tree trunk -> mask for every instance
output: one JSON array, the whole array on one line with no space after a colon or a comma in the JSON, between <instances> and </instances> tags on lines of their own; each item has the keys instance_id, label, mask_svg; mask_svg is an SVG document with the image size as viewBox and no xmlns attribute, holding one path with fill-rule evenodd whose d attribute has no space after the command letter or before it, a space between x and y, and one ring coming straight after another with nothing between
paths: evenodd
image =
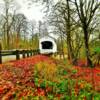
<instances>
[{"instance_id":1,"label":"tree trunk","mask_svg":"<svg viewBox=\"0 0 100 100\"><path fill-rule=\"evenodd\" d=\"M88 32L86 26L84 29L84 38L85 48L87 61L87 66L91 66L92 67L93 66L92 62L90 58L90 53L89 46L88 41L89 43L88 38Z\"/></svg>"},{"instance_id":2,"label":"tree trunk","mask_svg":"<svg viewBox=\"0 0 100 100\"><path fill-rule=\"evenodd\" d=\"M66 21L68 22L66 22L66 26L67 38L67 44L68 54L68 58L71 62L72 63L73 63L73 59L74 57L72 48L71 43L71 37L70 32L71 34L70 27L71 29L70 20L70 11L69 0L66 0L67 6L67 15L68 17Z\"/></svg>"},{"instance_id":3,"label":"tree trunk","mask_svg":"<svg viewBox=\"0 0 100 100\"><path fill-rule=\"evenodd\" d=\"M9 8L7 8L8 7L6 3L6 30L7 40L6 46L7 44L7 48L9 51L10 47L10 43L9 38L10 40L9 36L10 38L9 33L9 19L8 15L9 17L8 12Z\"/></svg>"},{"instance_id":4,"label":"tree trunk","mask_svg":"<svg viewBox=\"0 0 100 100\"><path fill-rule=\"evenodd\" d=\"M9 42L10 38L9 35L9 31L7 29L7 48L9 51L10 47L10 40Z\"/></svg>"},{"instance_id":5,"label":"tree trunk","mask_svg":"<svg viewBox=\"0 0 100 100\"><path fill-rule=\"evenodd\" d=\"M65 59L64 50L63 51L64 47L63 38L61 34L61 48L63 59Z\"/></svg>"},{"instance_id":6,"label":"tree trunk","mask_svg":"<svg viewBox=\"0 0 100 100\"><path fill-rule=\"evenodd\" d=\"M67 44L68 54L68 58L71 62L72 64L73 62L74 56L71 44L71 39L70 32L68 32L67 35Z\"/></svg>"}]
</instances>

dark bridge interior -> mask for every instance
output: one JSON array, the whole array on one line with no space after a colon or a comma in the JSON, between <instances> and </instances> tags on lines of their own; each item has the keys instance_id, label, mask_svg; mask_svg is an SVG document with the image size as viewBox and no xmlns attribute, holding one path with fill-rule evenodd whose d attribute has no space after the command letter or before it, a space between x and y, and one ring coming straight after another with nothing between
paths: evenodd
<instances>
[{"instance_id":1,"label":"dark bridge interior","mask_svg":"<svg viewBox=\"0 0 100 100\"><path fill-rule=\"evenodd\" d=\"M41 43L42 45L42 49L52 49L53 47L53 46L52 42L48 41L45 41Z\"/></svg>"}]
</instances>

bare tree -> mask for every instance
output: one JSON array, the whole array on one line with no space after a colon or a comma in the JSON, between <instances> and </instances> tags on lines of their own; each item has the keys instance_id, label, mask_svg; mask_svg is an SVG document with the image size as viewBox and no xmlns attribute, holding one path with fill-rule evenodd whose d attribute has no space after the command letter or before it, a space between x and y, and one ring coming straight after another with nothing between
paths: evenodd
<instances>
[{"instance_id":1,"label":"bare tree","mask_svg":"<svg viewBox=\"0 0 100 100\"><path fill-rule=\"evenodd\" d=\"M28 24L26 17L22 14L17 14L14 16L14 20L12 29L15 34L16 32L16 47L18 50L19 46L19 42L22 35L25 34L28 28L27 27L27 22Z\"/></svg>"},{"instance_id":2,"label":"bare tree","mask_svg":"<svg viewBox=\"0 0 100 100\"><path fill-rule=\"evenodd\" d=\"M93 20L95 14L98 9L99 5L100 7L100 2L97 0L75 0L75 4L78 15L81 23L81 26L83 30L84 34L84 41L86 54L87 60L88 65L91 66L93 65L90 57L89 41L89 28L91 24L91 23Z\"/></svg>"},{"instance_id":3,"label":"bare tree","mask_svg":"<svg viewBox=\"0 0 100 100\"><path fill-rule=\"evenodd\" d=\"M31 47L35 47L33 46L35 45L37 41L34 41L35 38L36 40L36 21L35 20L31 20L28 24L28 28L30 35L30 36ZM35 42L35 43L34 44L34 42Z\"/></svg>"},{"instance_id":4,"label":"bare tree","mask_svg":"<svg viewBox=\"0 0 100 100\"><path fill-rule=\"evenodd\" d=\"M81 42L77 42L78 46L77 44L77 47L73 46L73 44L76 45L74 42L75 42L75 39L73 42L73 38L75 38L75 34L76 35L74 31L79 27L79 23L74 20L75 10L71 7L68 6L72 4L68 1L66 2L61 2L61 1L57 3L52 10L52 12L50 14L49 19L50 25L55 27L54 30L54 34L56 30L57 32L55 33L59 33L61 38L64 40L65 39L67 46L68 58L68 60L69 58L72 63L76 63L78 53L79 53L79 50L81 46ZM77 39L76 38L76 42L78 40L81 38ZM63 46L63 45L61 42L62 46ZM75 53L76 51L77 53ZM76 48L78 49L75 49Z\"/></svg>"},{"instance_id":5,"label":"bare tree","mask_svg":"<svg viewBox=\"0 0 100 100\"><path fill-rule=\"evenodd\" d=\"M29 31L31 35L31 40L33 41L34 34L35 34L36 22L37 21L33 20L29 22Z\"/></svg>"},{"instance_id":6,"label":"bare tree","mask_svg":"<svg viewBox=\"0 0 100 100\"><path fill-rule=\"evenodd\" d=\"M48 35L48 30L47 26L48 26L46 22L39 21L38 23L38 27L39 37L42 37Z\"/></svg>"},{"instance_id":7,"label":"bare tree","mask_svg":"<svg viewBox=\"0 0 100 100\"><path fill-rule=\"evenodd\" d=\"M2 18L3 22L2 25L3 23L2 27L4 36L6 42L5 43L5 47L6 49L10 49L10 42L11 28L14 21L15 12L15 9L13 8L12 4L13 6L13 0L3 0L4 2L4 11L5 11L3 15L2 13L3 18L2 16L3 20ZM14 9L14 10L10 10L13 9Z\"/></svg>"}]
</instances>

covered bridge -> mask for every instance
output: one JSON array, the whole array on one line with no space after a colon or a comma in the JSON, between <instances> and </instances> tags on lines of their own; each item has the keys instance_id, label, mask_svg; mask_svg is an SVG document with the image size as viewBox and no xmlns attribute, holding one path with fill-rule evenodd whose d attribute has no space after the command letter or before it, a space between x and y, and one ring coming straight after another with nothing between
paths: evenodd
<instances>
[{"instance_id":1,"label":"covered bridge","mask_svg":"<svg viewBox=\"0 0 100 100\"><path fill-rule=\"evenodd\" d=\"M57 46L56 42L54 38L50 36L43 36L45 37L41 37L39 40L39 49L41 54L43 54L56 53L57 51Z\"/></svg>"}]
</instances>

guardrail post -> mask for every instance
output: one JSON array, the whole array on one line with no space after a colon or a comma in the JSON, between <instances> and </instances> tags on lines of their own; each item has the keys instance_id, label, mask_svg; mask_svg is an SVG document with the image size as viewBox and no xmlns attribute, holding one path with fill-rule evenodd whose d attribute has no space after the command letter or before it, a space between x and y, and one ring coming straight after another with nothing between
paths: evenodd
<instances>
[{"instance_id":1,"label":"guardrail post","mask_svg":"<svg viewBox=\"0 0 100 100\"><path fill-rule=\"evenodd\" d=\"M34 50L32 50L32 56L34 56Z\"/></svg>"},{"instance_id":2,"label":"guardrail post","mask_svg":"<svg viewBox=\"0 0 100 100\"><path fill-rule=\"evenodd\" d=\"M40 54L40 50L38 48L38 54Z\"/></svg>"},{"instance_id":3,"label":"guardrail post","mask_svg":"<svg viewBox=\"0 0 100 100\"><path fill-rule=\"evenodd\" d=\"M30 56L32 56L32 50L30 50Z\"/></svg>"},{"instance_id":4,"label":"guardrail post","mask_svg":"<svg viewBox=\"0 0 100 100\"><path fill-rule=\"evenodd\" d=\"M36 55L36 50L34 50L34 55Z\"/></svg>"},{"instance_id":5,"label":"guardrail post","mask_svg":"<svg viewBox=\"0 0 100 100\"><path fill-rule=\"evenodd\" d=\"M19 60L20 59L19 50L16 50L16 60Z\"/></svg>"},{"instance_id":6,"label":"guardrail post","mask_svg":"<svg viewBox=\"0 0 100 100\"><path fill-rule=\"evenodd\" d=\"M61 60L61 51L59 54Z\"/></svg>"},{"instance_id":7,"label":"guardrail post","mask_svg":"<svg viewBox=\"0 0 100 100\"><path fill-rule=\"evenodd\" d=\"M32 50L32 54L34 57L34 50Z\"/></svg>"},{"instance_id":8,"label":"guardrail post","mask_svg":"<svg viewBox=\"0 0 100 100\"><path fill-rule=\"evenodd\" d=\"M57 57L57 53L58 53L59 52L54 53L54 57Z\"/></svg>"},{"instance_id":9,"label":"guardrail post","mask_svg":"<svg viewBox=\"0 0 100 100\"><path fill-rule=\"evenodd\" d=\"M29 58L30 56L30 50L28 50Z\"/></svg>"},{"instance_id":10,"label":"guardrail post","mask_svg":"<svg viewBox=\"0 0 100 100\"><path fill-rule=\"evenodd\" d=\"M27 57L29 57L29 50L27 50Z\"/></svg>"},{"instance_id":11,"label":"guardrail post","mask_svg":"<svg viewBox=\"0 0 100 100\"><path fill-rule=\"evenodd\" d=\"M25 58L25 50L23 50L22 53L23 58Z\"/></svg>"},{"instance_id":12,"label":"guardrail post","mask_svg":"<svg viewBox=\"0 0 100 100\"><path fill-rule=\"evenodd\" d=\"M0 52L0 64L2 64L2 58L1 49Z\"/></svg>"},{"instance_id":13,"label":"guardrail post","mask_svg":"<svg viewBox=\"0 0 100 100\"><path fill-rule=\"evenodd\" d=\"M36 54L38 55L38 50L36 50Z\"/></svg>"},{"instance_id":14,"label":"guardrail post","mask_svg":"<svg viewBox=\"0 0 100 100\"><path fill-rule=\"evenodd\" d=\"M0 64L2 64L2 47L0 42Z\"/></svg>"}]
</instances>

